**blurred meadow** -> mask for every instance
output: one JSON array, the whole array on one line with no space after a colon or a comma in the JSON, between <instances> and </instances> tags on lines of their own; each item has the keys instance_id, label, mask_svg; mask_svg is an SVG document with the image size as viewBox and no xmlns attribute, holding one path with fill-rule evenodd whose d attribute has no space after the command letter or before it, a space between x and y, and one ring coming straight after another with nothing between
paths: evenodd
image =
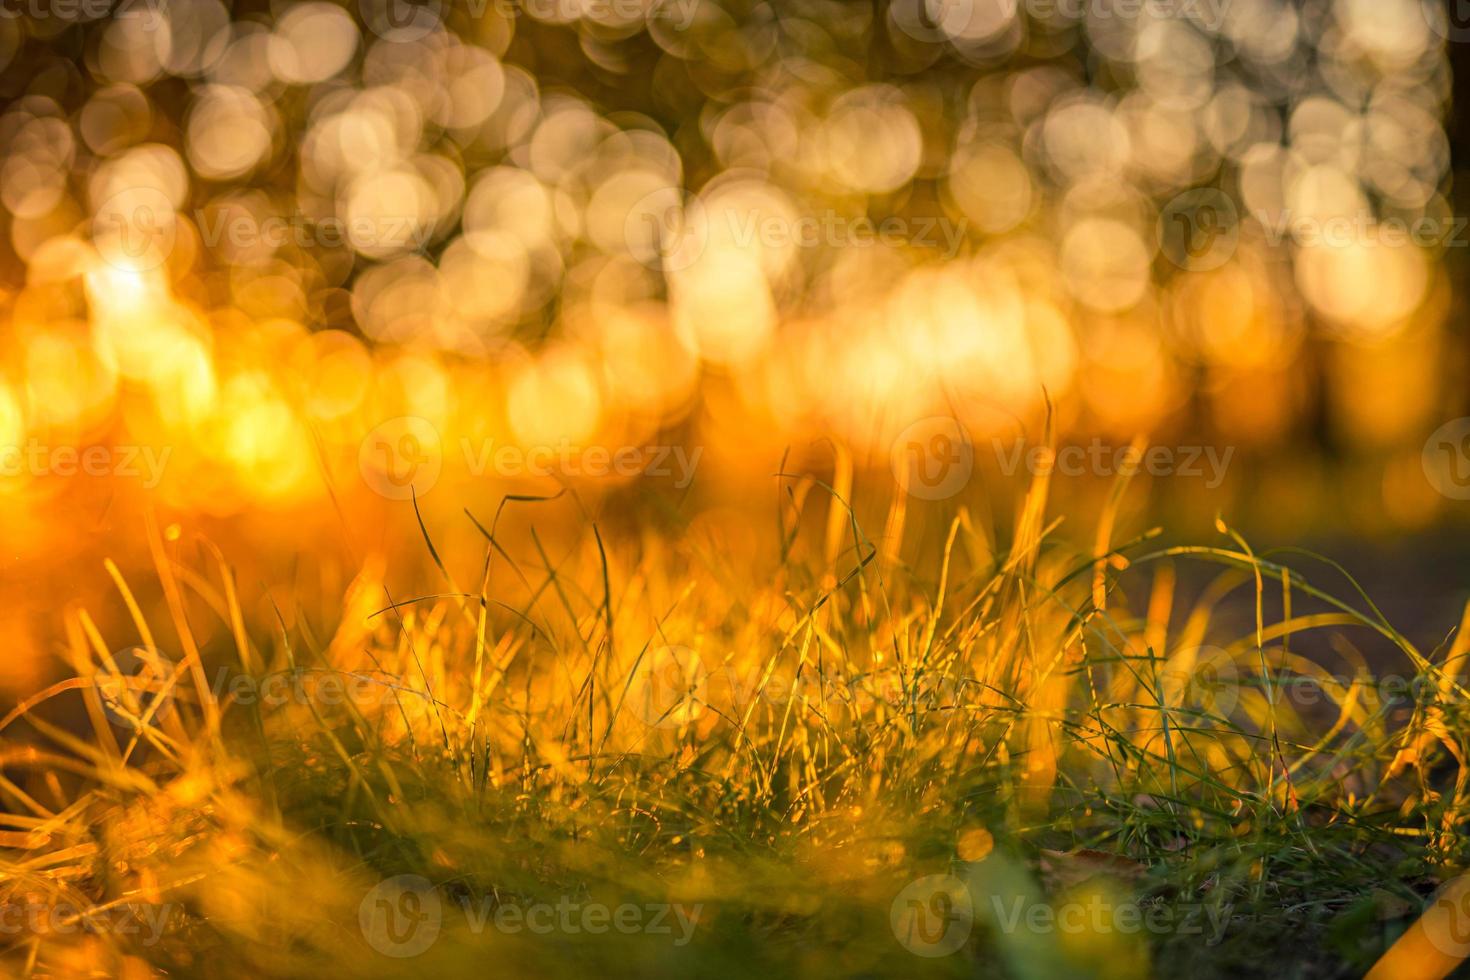
<instances>
[{"instance_id":1,"label":"blurred meadow","mask_svg":"<svg viewBox=\"0 0 1470 980\"><path fill-rule=\"evenodd\" d=\"M22 976L469 976L504 967L531 975L1156 976L1444 977L1470 956L1470 729L1461 665L1470 652L1470 356L1462 285L1470 230L1457 181L1470 67L1460 5L1411 0L605 0L0 0L0 708L0 963Z\"/></svg>"}]
</instances>

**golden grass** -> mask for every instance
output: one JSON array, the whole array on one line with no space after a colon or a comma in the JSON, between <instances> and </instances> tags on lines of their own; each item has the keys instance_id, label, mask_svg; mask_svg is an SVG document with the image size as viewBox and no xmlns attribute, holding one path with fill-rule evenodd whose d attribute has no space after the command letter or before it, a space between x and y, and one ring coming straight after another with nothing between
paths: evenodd
<instances>
[{"instance_id":1,"label":"golden grass","mask_svg":"<svg viewBox=\"0 0 1470 980\"><path fill-rule=\"evenodd\" d=\"M66 614L74 677L26 701L0 727L5 942L12 968L33 976L481 975L488 970L552 974L1146 976L1272 968L1309 976L1361 973L1414 918L1426 894L1465 860L1457 831L1466 806L1465 629L1442 650L1421 654L1360 595L1345 603L1225 529L1220 547L1168 547L1155 531L1119 544L1110 507L1085 550L1066 546L1048 518L1043 478L1008 525L993 528L965 509L917 514L900 498L887 507L876 541L845 502L852 488L787 476L777 522L764 534L728 521L609 533L591 522L564 548L506 526L534 527L537 501L512 500L489 523L467 518L464 532L484 539L483 565L451 570L428 541L423 593L396 595L370 561L347 592L332 635L247 617L223 555L209 568L184 567L149 529L170 623L148 623L123 576L111 570L136 635L104 637L84 609ZM558 905L642 908L639 930L497 926L498 910ZM1418 685L1418 704L1390 700L1355 641L1386 650ZM1113 910L1076 930L1015 924L1012 906ZM420 951L380 916L424 914L434 904L434 940ZM1341 663L1333 669L1293 649L1315 632L1331 633ZM212 643L195 644L189 611L202 603L220 621ZM1118 908L1156 913L1160 928L1120 928ZM1200 595L1186 598L1185 573L1220 566ZM86 722L57 720L61 705L81 701ZM948 921L964 921L963 943L946 953ZM1303 684L1320 694L1310 709L1291 695ZM400 883L423 879L432 891L405 897ZM649 907L663 907L669 933L651 927Z\"/></svg>"}]
</instances>

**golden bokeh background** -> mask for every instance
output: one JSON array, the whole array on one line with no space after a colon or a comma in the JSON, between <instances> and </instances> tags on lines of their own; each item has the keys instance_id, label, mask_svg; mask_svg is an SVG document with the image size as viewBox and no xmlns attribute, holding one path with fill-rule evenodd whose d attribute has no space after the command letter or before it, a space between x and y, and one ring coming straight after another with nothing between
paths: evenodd
<instances>
[{"instance_id":1,"label":"golden bokeh background","mask_svg":"<svg viewBox=\"0 0 1470 980\"><path fill-rule=\"evenodd\" d=\"M575 490L579 506L626 514L657 499L687 515L770 503L777 469L816 473L845 491L892 479L894 448L935 417L956 420L983 474L962 492L1004 494L992 446L1041 437L1048 409L1061 442L1215 447L1234 456L1219 485L1161 478L1146 492L1176 529L1207 528L1221 510L1278 538L1337 528L1390 536L1433 527L1465 504L1437 491L1422 465L1429 434L1465 411L1466 343L1453 321L1452 251L1470 243L1450 200L1450 24L1418 0L1076 0L901 0L871 3L590 0L222 4L214 0L133 0L115 5L26 0L0 16L0 446L8 447L0 489L6 689L32 687L48 654L57 598L107 589L101 558L144 561L149 514L176 540L249 545L257 598L331 605L367 556L425 558L412 498L449 556L468 507L483 519L505 495ZM666 477L610 463L619 450L669 450ZM1054 493L1105 493L1106 473Z\"/></svg>"}]
</instances>

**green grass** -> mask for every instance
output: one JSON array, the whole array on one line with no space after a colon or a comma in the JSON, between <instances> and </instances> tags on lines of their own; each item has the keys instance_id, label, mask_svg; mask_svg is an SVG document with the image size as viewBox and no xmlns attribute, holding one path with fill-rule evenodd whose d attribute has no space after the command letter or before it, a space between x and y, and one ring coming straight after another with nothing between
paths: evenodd
<instances>
[{"instance_id":1,"label":"green grass","mask_svg":"<svg viewBox=\"0 0 1470 980\"><path fill-rule=\"evenodd\" d=\"M452 568L432 545L415 594L363 572L328 636L299 617L249 621L225 563L191 569L158 550L158 583L173 621L149 624L119 574L119 602L134 612L136 635L103 637L81 609L66 614L74 679L43 692L8 717L2 730L4 943L11 968L30 975L307 976L657 975L706 976L1355 976L1370 968L1464 861L1466 693L1456 678L1466 635L1420 652L1340 572L1308 556L1258 554L1225 527L1212 547L1166 547L1154 532L1116 545L1107 514L1091 547L1068 546L1045 516L1045 485L1034 486L1013 523L992 529L964 509L920 515L895 501L877 538L822 484L791 480L774 531L705 524L613 533L594 525L542 538L533 502L461 528L484 544L483 566ZM1376 671L1418 678L1415 701L1392 701L1371 681ZM548 932L494 924L540 904L559 918ZM434 943L414 952L410 920L440 927ZM201 608L219 621L201 650L191 639ZM625 917L626 930L580 918L591 905ZM92 930L81 929L40 909L88 911ZM432 891L404 894L398 875L419 876ZM929 876L953 876L947 892L910 884ZM970 923L954 953L936 953ZM1209 586L1184 597L1203 570Z\"/></svg>"}]
</instances>

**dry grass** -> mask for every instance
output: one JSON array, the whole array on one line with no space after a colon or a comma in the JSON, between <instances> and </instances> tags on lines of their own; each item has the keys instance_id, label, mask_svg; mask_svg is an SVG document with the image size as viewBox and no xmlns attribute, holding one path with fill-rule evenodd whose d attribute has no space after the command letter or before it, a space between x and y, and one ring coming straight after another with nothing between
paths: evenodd
<instances>
[{"instance_id":1,"label":"dry grass","mask_svg":"<svg viewBox=\"0 0 1470 980\"><path fill-rule=\"evenodd\" d=\"M4 720L4 941L12 968L35 976L481 975L488 970L545 975L877 975L1132 976L1260 970L1303 977L1360 974L1417 915L1427 893L1462 864L1466 692L1455 679L1467 633L1434 652L1420 653L1330 568L1343 602L1225 530L1216 548L1166 547L1155 534L1115 544L1106 513L1089 548L1068 547L1046 517L1046 484L1034 485L1014 521L995 529L967 512L912 514L896 499L872 537L836 491L810 478L786 478L776 525L762 532L716 522L613 534L590 522L569 544L549 545L532 532L540 502L512 501L491 521L464 522L486 545L481 569L444 569L431 543L424 569L441 579L422 595L390 595L380 567L360 572L330 637L245 616L227 565L182 567L155 535L158 576L174 621L148 624L119 574L119 599L135 612L136 636L101 636L83 610L68 614L74 680L45 691ZM497 928L496 908L638 905L639 930ZM1165 926L1128 930L1107 914L1077 929L1017 927L1007 911L1043 901L1062 908L1136 908ZM410 959L372 916L420 912L438 902L438 940ZM1397 659L1377 666L1423 679L1417 705L1388 699L1358 649L1376 646ZM930 957L935 926L943 912L974 925L957 953ZM185 608L208 604L227 638L196 649ZM903 891L928 875L954 875L972 900L968 912L949 895ZM1335 636L1336 667L1294 652L1315 633ZM433 897L373 889L400 874L427 878ZM1200 595L1185 597L1191 568L1218 569ZM85 702L86 725L56 721L62 703ZM1306 685L1319 693L1311 709L1292 694ZM661 905L669 932L646 928Z\"/></svg>"}]
</instances>

